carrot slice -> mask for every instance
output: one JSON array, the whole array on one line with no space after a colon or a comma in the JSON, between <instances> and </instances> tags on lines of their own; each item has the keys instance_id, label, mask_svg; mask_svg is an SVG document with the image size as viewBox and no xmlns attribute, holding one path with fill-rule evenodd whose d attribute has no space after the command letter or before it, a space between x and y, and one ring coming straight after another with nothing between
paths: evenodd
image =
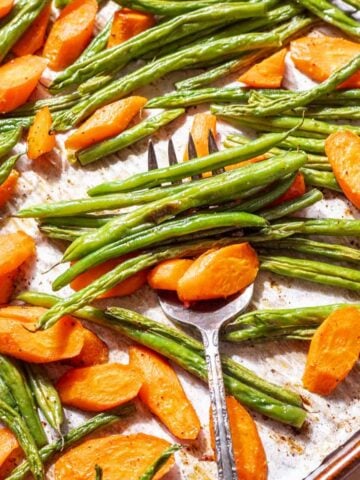
<instances>
[{"instance_id":1,"label":"carrot slice","mask_svg":"<svg viewBox=\"0 0 360 480\"><path fill-rule=\"evenodd\" d=\"M94 365L98 364L102 364L107 362L109 357L109 350L105 342L102 341L96 334L89 330L84 328L84 344L82 349L80 353L77 357L70 359L69 364L75 367L85 367Z\"/></svg>"},{"instance_id":2,"label":"carrot slice","mask_svg":"<svg viewBox=\"0 0 360 480\"><path fill-rule=\"evenodd\" d=\"M325 150L335 176L342 190L347 198L358 208L360 208L360 166L359 162L360 148L360 139L357 135L350 131L339 131L330 135L325 142Z\"/></svg>"},{"instance_id":3,"label":"carrot slice","mask_svg":"<svg viewBox=\"0 0 360 480\"><path fill-rule=\"evenodd\" d=\"M149 284L153 289L166 290L171 290L176 291L177 289L179 279L183 276L186 271L192 264L194 260L184 259L170 259L160 263L153 269L149 273L147 279Z\"/></svg>"},{"instance_id":4,"label":"carrot slice","mask_svg":"<svg viewBox=\"0 0 360 480\"><path fill-rule=\"evenodd\" d=\"M360 310L351 306L335 310L320 326L316 331L311 341L309 350L303 380L304 387L312 392L324 395L330 394L337 386L349 373L357 361L360 353Z\"/></svg>"},{"instance_id":5,"label":"carrot slice","mask_svg":"<svg viewBox=\"0 0 360 480\"><path fill-rule=\"evenodd\" d=\"M245 408L233 397L227 397L226 400L234 451L235 461L239 480L266 480L267 476L267 465L266 456L255 422ZM213 418L210 410L210 431L212 448L215 450L215 444L213 422Z\"/></svg>"},{"instance_id":6,"label":"carrot slice","mask_svg":"<svg viewBox=\"0 0 360 480\"><path fill-rule=\"evenodd\" d=\"M102 467L104 479L109 480L136 480L140 479L170 445L167 441L145 434L139 433L127 436L119 435L110 435L100 438L88 440L66 452L55 462L55 480L93 480L94 476L95 466L98 465ZM172 456L154 477L154 480L159 480L171 469L174 464L174 460Z\"/></svg>"},{"instance_id":7,"label":"carrot slice","mask_svg":"<svg viewBox=\"0 0 360 480\"><path fill-rule=\"evenodd\" d=\"M195 146L198 157L202 157L209 154L208 141L209 132L210 130L213 134L215 138L216 134L216 116L211 114L205 113L199 113L194 116L194 118L191 130L191 134L194 141ZM188 160L188 153L187 148L184 155L184 161Z\"/></svg>"},{"instance_id":8,"label":"carrot slice","mask_svg":"<svg viewBox=\"0 0 360 480\"><path fill-rule=\"evenodd\" d=\"M26 55L33 54L39 50L44 45L46 32L50 17L51 9L51 5L49 2L44 8L40 14L22 36L17 42L12 49L15 54L20 57Z\"/></svg>"},{"instance_id":9,"label":"carrot slice","mask_svg":"<svg viewBox=\"0 0 360 480\"><path fill-rule=\"evenodd\" d=\"M144 378L144 382L139 393L139 397L158 418L163 422L173 435L182 440L193 440L198 437L201 427L199 419L180 382L174 370L162 357L150 350L140 346L135 346L129 348L130 364L142 372Z\"/></svg>"},{"instance_id":10,"label":"carrot slice","mask_svg":"<svg viewBox=\"0 0 360 480\"><path fill-rule=\"evenodd\" d=\"M285 48L256 64L239 77L239 81L244 83L248 86L255 88L280 88L285 72L285 60L287 52L287 48Z\"/></svg>"},{"instance_id":11,"label":"carrot slice","mask_svg":"<svg viewBox=\"0 0 360 480\"><path fill-rule=\"evenodd\" d=\"M115 13L108 43L108 48L111 48L126 41L136 35L154 26L155 24L155 18L152 14L128 9L123 9Z\"/></svg>"},{"instance_id":12,"label":"carrot slice","mask_svg":"<svg viewBox=\"0 0 360 480\"><path fill-rule=\"evenodd\" d=\"M1 428L0 431L0 478L5 478L10 472L14 467L16 463L20 460L23 455L19 444L14 434L7 428Z\"/></svg>"},{"instance_id":13,"label":"carrot slice","mask_svg":"<svg viewBox=\"0 0 360 480\"><path fill-rule=\"evenodd\" d=\"M16 270L8 274L0 276L0 283L1 287L0 292L0 305L2 304L6 304L10 299L12 295L14 288L14 279L16 274Z\"/></svg>"},{"instance_id":14,"label":"carrot slice","mask_svg":"<svg viewBox=\"0 0 360 480\"><path fill-rule=\"evenodd\" d=\"M25 233L21 231L16 232L16 233L0 235L0 276L5 275L13 271L35 254L35 243L33 239Z\"/></svg>"},{"instance_id":15,"label":"carrot slice","mask_svg":"<svg viewBox=\"0 0 360 480\"><path fill-rule=\"evenodd\" d=\"M73 0L70 4L63 9L58 19L54 24L50 32L44 47L43 55L49 60L49 67L56 71L61 70L72 64L76 60L86 47L91 39L98 9L98 4L96 0Z\"/></svg>"},{"instance_id":16,"label":"carrot slice","mask_svg":"<svg viewBox=\"0 0 360 480\"><path fill-rule=\"evenodd\" d=\"M131 121L139 112L147 102L146 98L138 96L132 96L102 107L98 110L75 131L65 142L67 148L77 150L85 148L93 144L114 136L125 130Z\"/></svg>"},{"instance_id":17,"label":"carrot slice","mask_svg":"<svg viewBox=\"0 0 360 480\"><path fill-rule=\"evenodd\" d=\"M200 300L219 298L225 298L243 289L255 280L259 267L258 257L252 247L247 243L242 243L228 246L218 249L213 249L206 252L195 260L179 281L177 290L179 298L185 303Z\"/></svg>"},{"instance_id":18,"label":"carrot slice","mask_svg":"<svg viewBox=\"0 0 360 480\"><path fill-rule=\"evenodd\" d=\"M101 276L112 270L121 263L125 259L120 259L110 260L93 268L92 268L80 275L70 283L72 290L78 291L87 286ZM146 283L147 277L147 271L144 270L137 273L123 281L101 296L99 298L121 297L131 295L139 289Z\"/></svg>"},{"instance_id":19,"label":"carrot slice","mask_svg":"<svg viewBox=\"0 0 360 480\"><path fill-rule=\"evenodd\" d=\"M0 0L0 18L2 18L6 16L12 9L14 4L14 0Z\"/></svg>"},{"instance_id":20,"label":"carrot slice","mask_svg":"<svg viewBox=\"0 0 360 480\"><path fill-rule=\"evenodd\" d=\"M0 67L0 113L5 113L13 110L25 103L28 99L36 87L41 76L46 67L46 60L37 56L28 55L14 59Z\"/></svg>"},{"instance_id":21,"label":"carrot slice","mask_svg":"<svg viewBox=\"0 0 360 480\"><path fill-rule=\"evenodd\" d=\"M285 202L299 197L305 194L306 190L306 187L304 178L303 174L299 172L296 176L293 183L292 184L287 191L272 203L271 206L275 206Z\"/></svg>"},{"instance_id":22,"label":"carrot slice","mask_svg":"<svg viewBox=\"0 0 360 480\"><path fill-rule=\"evenodd\" d=\"M57 387L60 397L63 403L86 411L101 411L111 409L121 405L135 398L138 394L143 382L143 378L140 372L136 369L128 365L114 364L106 364L74 369L69 371L58 380Z\"/></svg>"},{"instance_id":23,"label":"carrot slice","mask_svg":"<svg viewBox=\"0 0 360 480\"><path fill-rule=\"evenodd\" d=\"M245 160L236 164L226 166L225 169L226 170L228 171L243 167L248 165L262 161L270 157L269 156L268 154L264 154L256 157L250 158L252 159Z\"/></svg>"},{"instance_id":24,"label":"carrot slice","mask_svg":"<svg viewBox=\"0 0 360 480\"><path fill-rule=\"evenodd\" d=\"M312 79L318 82L323 82L333 73L345 65L353 58L360 53L360 44L338 37L320 36L322 37L306 37L300 38L291 42L291 58L297 68ZM353 75L337 88L360 88L360 72Z\"/></svg>"},{"instance_id":25,"label":"carrot slice","mask_svg":"<svg viewBox=\"0 0 360 480\"><path fill-rule=\"evenodd\" d=\"M24 323L34 323L47 311L43 307L25 306L18 306L13 305L0 308L0 317L17 321Z\"/></svg>"},{"instance_id":26,"label":"carrot slice","mask_svg":"<svg viewBox=\"0 0 360 480\"><path fill-rule=\"evenodd\" d=\"M10 199L13 195L16 188L17 183L19 176L19 174L17 170L13 169L8 177L3 184L0 185L0 208L4 207L5 205Z\"/></svg>"},{"instance_id":27,"label":"carrot slice","mask_svg":"<svg viewBox=\"0 0 360 480\"><path fill-rule=\"evenodd\" d=\"M52 124L52 118L51 113L48 107L44 107L36 113L33 124L30 127L27 141L28 143L28 147L27 154L30 159L35 160L43 155L52 151L56 144L55 135L50 132Z\"/></svg>"}]
</instances>

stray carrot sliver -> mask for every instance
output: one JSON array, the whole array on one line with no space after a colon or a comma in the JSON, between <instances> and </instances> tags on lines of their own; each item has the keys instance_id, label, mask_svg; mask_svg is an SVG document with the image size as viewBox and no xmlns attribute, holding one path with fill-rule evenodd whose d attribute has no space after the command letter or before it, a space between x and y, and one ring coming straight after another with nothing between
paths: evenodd
<instances>
[{"instance_id":1,"label":"stray carrot sliver","mask_svg":"<svg viewBox=\"0 0 360 480\"><path fill-rule=\"evenodd\" d=\"M280 88L282 83L285 72L285 58L288 50L285 48L256 64L240 76L238 80L253 88Z\"/></svg>"},{"instance_id":2,"label":"stray carrot sliver","mask_svg":"<svg viewBox=\"0 0 360 480\"><path fill-rule=\"evenodd\" d=\"M188 399L178 378L175 372L169 364L160 356L154 352L144 347L138 346L134 346L129 348L130 363L142 373L144 377L144 382L139 393L139 397L158 418L163 422L173 435L182 440L194 440L198 437L201 426L197 415L192 405Z\"/></svg>"},{"instance_id":3,"label":"stray carrot sliver","mask_svg":"<svg viewBox=\"0 0 360 480\"><path fill-rule=\"evenodd\" d=\"M6 203L10 200L13 195L16 188L17 182L18 182L19 174L17 170L13 169L10 174L8 178L5 181L5 182L0 185L0 208L4 207Z\"/></svg>"},{"instance_id":4,"label":"stray carrot sliver","mask_svg":"<svg viewBox=\"0 0 360 480\"><path fill-rule=\"evenodd\" d=\"M43 10L40 14L13 47L12 50L19 57L24 55L33 54L39 50L43 46L45 39L46 32L49 21L51 10L51 5L50 3L45 6Z\"/></svg>"},{"instance_id":5,"label":"stray carrot sliver","mask_svg":"<svg viewBox=\"0 0 360 480\"><path fill-rule=\"evenodd\" d=\"M0 235L0 276L5 275L15 270L26 261L35 254L35 243L33 239L25 233L19 230L18 232L9 234Z\"/></svg>"},{"instance_id":6,"label":"stray carrot sliver","mask_svg":"<svg viewBox=\"0 0 360 480\"><path fill-rule=\"evenodd\" d=\"M141 433L130 435L109 435L99 438L88 440L73 448L64 453L55 463L55 480L93 480L94 476L95 466L98 465L102 467L104 479L109 480L137 480L141 478L170 445L167 441L148 435ZM153 478L159 480L171 469L174 464L173 455Z\"/></svg>"},{"instance_id":7,"label":"stray carrot sliver","mask_svg":"<svg viewBox=\"0 0 360 480\"><path fill-rule=\"evenodd\" d=\"M138 370L128 365L114 364L107 363L105 364L73 369L64 374L59 380L57 384L57 389L63 403L86 411L101 411L111 409L126 403L135 398L138 394L143 382L143 376Z\"/></svg>"},{"instance_id":8,"label":"stray carrot sliver","mask_svg":"<svg viewBox=\"0 0 360 480\"><path fill-rule=\"evenodd\" d=\"M193 138L197 154L197 157L202 157L208 155L209 153L208 143L209 131L211 131L215 138L216 135L216 116L208 113L199 113L194 116L191 132L192 138ZM187 148L184 155L184 161L188 160L188 153Z\"/></svg>"},{"instance_id":9,"label":"stray carrot sliver","mask_svg":"<svg viewBox=\"0 0 360 480\"><path fill-rule=\"evenodd\" d=\"M359 358L360 350L360 310L351 306L349 306L335 311L324 321L316 331L311 341L306 364L303 380L303 384L309 391L323 395L327 395L331 393L343 379L345 379Z\"/></svg>"},{"instance_id":10,"label":"stray carrot sliver","mask_svg":"<svg viewBox=\"0 0 360 480\"><path fill-rule=\"evenodd\" d=\"M12 9L14 4L14 0L0 0L0 18L2 18L6 16Z\"/></svg>"},{"instance_id":11,"label":"stray carrot sliver","mask_svg":"<svg viewBox=\"0 0 360 480\"><path fill-rule=\"evenodd\" d=\"M176 291L178 286L179 279L183 276L186 271L192 264L194 260L186 259L169 259L171 260L166 260L160 263L150 271L147 278L149 284L153 289L166 290L171 290Z\"/></svg>"},{"instance_id":12,"label":"stray carrot sliver","mask_svg":"<svg viewBox=\"0 0 360 480\"><path fill-rule=\"evenodd\" d=\"M52 151L56 144L55 135L50 132L52 125L52 118L51 113L48 107L44 107L36 113L33 124L30 127L27 141L28 143L28 147L27 154L30 159L35 160L43 155Z\"/></svg>"},{"instance_id":13,"label":"stray carrot sliver","mask_svg":"<svg viewBox=\"0 0 360 480\"><path fill-rule=\"evenodd\" d=\"M14 279L16 274L16 270L13 271L13 272L0 276L0 286L1 284L0 293L0 305L5 304L9 301L14 290Z\"/></svg>"},{"instance_id":14,"label":"stray carrot sliver","mask_svg":"<svg viewBox=\"0 0 360 480\"><path fill-rule=\"evenodd\" d=\"M155 18L152 14L128 9L122 9L121 11L115 12L108 44L108 48L111 48L122 43L155 25Z\"/></svg>"},{"instance_id":15,"label":"stray carrot sliver","mask_svg":"<svg viewBox=\"0 0 360 480\"><path fill-rule=\"evenodd\" d=\"M69 360L69 364L75 367L83 367L106 363L109 357L109 350L106 344L94 333L88 329L84 328L84 344L82 349L79 355Z\"/></svg>"},{"instance_id":16,"label":"stray carrot sliver","mask_svg":"<svg viewBox=\"0 0 360 480\"><path fill-rule=\"evenodd\" d=\"M5 478L10 472L14 467L17 462L23 455L22 450L14 434L7 428L1 428L0 431L0 478Z\"/></svg>"},{"instance_id":17,"label":"stray carrot sliver","mask_svg":"<svg viewBox=\"0 0 360 480\"><path fill-rule=\"evenodd\" d=\"M275 206L285 202L299 197L305 194L306 190L306 187L304 177L303 175L300 171L296 176L294 180L294 181L286 192L273 202L270 206Z\"/></svg>"}]
</instances>

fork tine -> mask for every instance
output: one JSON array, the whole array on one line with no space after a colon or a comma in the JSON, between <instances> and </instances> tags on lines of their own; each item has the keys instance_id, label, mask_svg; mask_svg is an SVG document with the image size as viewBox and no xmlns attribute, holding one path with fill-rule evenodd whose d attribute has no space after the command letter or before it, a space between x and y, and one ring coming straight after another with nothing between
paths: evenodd
<instances>
[{"instance_id":1,"label":"fork tine","mask_svg":"<svg viewBox=\"0 0 360 480\"><path fill-rule=\"evenodd\" d=\"M170 139L168 143L168 154L169 164L172 165L176 165L178 162L174 146L172 139ZM181 180L177 180L172 182L172 185L179 185L183 182Z\"/></svg>"},{"instance_id":2,"label":"fork tine","mask_svg":"<svg viewBox=\"0 0 360 480\"><path fill-rule=\"evenodd\" d=\"M154 147L152 140L149 140L148 147L148 171L158 169L158 164Z\"/></svg>"},{"instance_id":3,"label":"fork tine","mask_svg":"<svg viewBox=\"0 0 360 480\"><path fill-rule=\"evenodd\" d=\"M189 137L187 149L188 153L188 159L191 160L197 158L197 153L195 143L191 133L190 132ZM203 177L199 174L191 176L192 180L198 180L202 178Z\"/></svg>"},{"instance_id":4,"label":"fork tine","mask_svg":"<svg viewBox=\"0 0 360 480\"><path fill-rule=\"evenodd\" d=\"M217 144L212 131L213 130L209 129L208 140L208 149L210 154L215 153L219 151ZM213 176L214 175L217 175L225 172L225 170L222 166L222 168L216 169L212 171Z\"/></svg>"}]
</instances>

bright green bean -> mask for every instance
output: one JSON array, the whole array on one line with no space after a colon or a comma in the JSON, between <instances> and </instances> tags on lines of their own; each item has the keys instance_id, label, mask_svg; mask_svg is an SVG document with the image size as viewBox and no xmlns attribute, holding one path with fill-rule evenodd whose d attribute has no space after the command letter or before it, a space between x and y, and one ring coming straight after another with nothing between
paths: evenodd
<instances>
[{"instance_id":1,"label":"bright green bean","mask_svg":"<svg viewBox=\"0 0 360 480\"><path fill-rule=\"evenodd\" d=\"M21 155L22 154L18 154L13 156L8 159L1 165L0 166L0 185L2 185L6 180L9 176L11 172L17 161Z\"/></svg>"},{"instance_id":2,"label":"bright green bean","mask_svg":"<svg viewBox=\"0 0 360 480\"><path fill-rule=\"evenodd\" d=\"M339 192L343 192L337 181L334 174L331 172L320 171L309 168L302 168L301 171L304 177L306 184L311 186L330 189Z\"/></svg>"},{"instance_id":3,"label":"bright green bean","mask_svg":"<svg viewBox=\"0 0 360 480\"><path fill-rule=\"evenodd\" d=\"M310 206L319 201L322 200L323 196L319 190L313 189L301 196L297 198L283 202L279 205L258 212L261 217L262 216L269 221L277 219L299 211L306 207Z\"/></svg>"},{"instance_id":4,"label":"bright green bean","mask_svg":"<svg viewBox=\"0 0 360 480\"><path fill-rule=\"evenodd\" d=\"M152 480L156 474L167 462L171 456L182 448L182 446L180 445L174 444L164 450L164 451L161 455L149 469L141 476L139 480Z\"/></svg>"}]
</instances>

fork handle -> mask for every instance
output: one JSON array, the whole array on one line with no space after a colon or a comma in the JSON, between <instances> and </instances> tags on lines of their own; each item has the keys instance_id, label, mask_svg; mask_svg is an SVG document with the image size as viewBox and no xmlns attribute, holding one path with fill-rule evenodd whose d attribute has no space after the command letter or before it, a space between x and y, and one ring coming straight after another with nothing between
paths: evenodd
<instances>
[{"instance_id":1,"label":"fork handle","mask_svg":"<svg viewBox=\"0 0 360 480\"><path fill-rule=\"evenodd\" d=\"M216 330L201 330L205 350L206 360L208 368L208 379L215 434L216 456L219 480L237 480L237 475L233 451L228 414L226 404L225 390L224 386L219 348L219 332Z\"/></svg>"}]
</instances>

